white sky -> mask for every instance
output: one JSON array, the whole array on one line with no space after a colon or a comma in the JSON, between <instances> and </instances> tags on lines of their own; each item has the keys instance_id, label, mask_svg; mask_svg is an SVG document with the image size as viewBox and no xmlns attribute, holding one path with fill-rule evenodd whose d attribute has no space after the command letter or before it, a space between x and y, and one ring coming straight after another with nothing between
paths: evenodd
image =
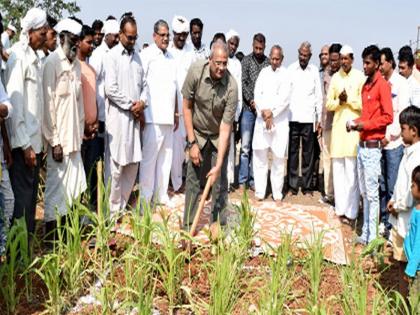
<instances>
[{"instance_id":1,"label":"white sky","mask_svg":"<svg viewBox=\"0 0 420 315\"><path fill-rule=\"evenodd\" d=\"M273 44L278 44L283 47L285 54L284 64L288 65L297 59L297 48L301 42L307 40L311 42L313 47L313 56L311 62L318 64L318 53L323 44L338 42L352 46L355 52L355 66L361 68L360 54L365 46L374 43L382 47L391 47L395 54L402 45L408 44L410 40L415 41L417 36L417 28L420 24L420 1L396 0L334 0L289 0L285 1L275 0L164 0L122 1L108 0L78 0L81 11L78 15L89 26L95 18L105 19L109 14L119 18L124 12L132 11L137 18L139 29L139 43L152 42L153 25L155 21L161 18L170 24L175 14L182 15L189 19L200 17L204 24L203 41L208 44L215 32L227 32L231 27L241 34L240 50L247 54L251 52L252 36L258 32L263 32L267 39L266 55Z\"/></svg>"}]
</instances>

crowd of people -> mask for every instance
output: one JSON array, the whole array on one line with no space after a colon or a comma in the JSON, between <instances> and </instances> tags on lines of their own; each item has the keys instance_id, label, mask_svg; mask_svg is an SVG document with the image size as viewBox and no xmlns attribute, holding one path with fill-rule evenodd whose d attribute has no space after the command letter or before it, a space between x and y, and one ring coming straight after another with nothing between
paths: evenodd
<instances>
[{"instance_id":1,"label":"crowd of people","mask_svg":"<svg viewBox=\"0 0 420 315\"><path fill-rule=\"evenodd\" d=\"M343 223L353 224L358 215L360 200L363 206L363 229L356 242L366 245L382 234L392 242L395 258L401 262L401 271L416 281L420 293L420 204L420 52L405 46L398 51L398 67L392 50L371 45L362 50L363 73L352 66L356 57L351 46L335 43L321 47L319 67L311 63L312 51L310 42L304 41L298 49L297 61L286 67L282 65L284 55L281 45L274 45L266 57L265 36L260 33L254 35L251 54L239 53L240 35L234 30L215 34L209 47L202 42L203 23L198 17L188 21L184 16L174 16L171 25L160 19L153 25L153 43L139 46L136 18L128 12L118 20L110 15L105 21L95 20L91 27L74 17L56 21L39 8L32 8L21 21L19 39L11 44L18 30L10 23L2 33L0 101L1 136L0 234L0 255L4 253L6 231L15 218L25 217L29 234L34 232L40 170L46 155L46 174L44 204L45 236L51 238L59 220L65 219L73 201L87 190L92 211L97 207L97 183L96 162L104 160L104 178L110 192L109 200L111 215L118 215L127 208L135 183L139 188L139 202L173 207L171 195L185 192L184 228L189 229L196 210L200 192L208 179L212 185L212 220L227 224L222 212L227 206L228 191L239 189L252 189L259 201L265 200L269 173L273 200L280 203L286 194L311 194L317 189L322 191L322 202L331 204ZM236 148L240 141L239 168L235 166Z\"/></svg>"}]
</instances>

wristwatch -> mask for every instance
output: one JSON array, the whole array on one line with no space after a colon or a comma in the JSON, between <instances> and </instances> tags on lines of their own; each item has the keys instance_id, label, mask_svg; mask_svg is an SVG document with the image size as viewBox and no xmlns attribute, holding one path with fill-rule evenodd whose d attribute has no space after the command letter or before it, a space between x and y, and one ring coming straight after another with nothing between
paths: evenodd
<instances>
[{"instance_id":1,"label":"wristwatch","mask_svg":"<svg viewBox=\"0 0 420 315\"><path fill-rule=\"evenodd\" d=\"M194 144L197 144L197 140L195 139L191 142L187 140L187 148L190 149L191 149Z\"/></svg>"}]
</instances>

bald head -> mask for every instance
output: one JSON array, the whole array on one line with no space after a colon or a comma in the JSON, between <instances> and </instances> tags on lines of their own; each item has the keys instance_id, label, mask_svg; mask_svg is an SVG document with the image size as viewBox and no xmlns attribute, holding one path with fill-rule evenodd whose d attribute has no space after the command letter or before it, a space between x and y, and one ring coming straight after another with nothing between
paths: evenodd
<instances>
[{"instance_id":1,"label":"bald head","mask_svg":"<svg viewBox=\"0 0 420 315\"><path fill-rule=\"evenodd\" d=\"M209 59L210 75L213 80L218 80L222 79L226 72L228 60L228 48L226 44L221 40L217 40L212 46L211 53Z\"/></svg>"},{"instance_id":2,"label":"bald head","mask_svg":"<svg viewBox=\"0 0 420 315\"><path fill-rule=\"evenodd\" d=\"M279 45L275 45L271 48L270 53L270 63L273 71L274 71L281 66L283 59L283 50Z\"/></svg>"},{"instance_id":3,"label":"bald head","mask_svg":"<svg viewBox=\"0 0 420 315\"><path fill-rule=\"evenodd\" d=\"M210 56L209 58L211 59L217 55L221 55L220 54L228 56L228 49L227 44L220 39L217 39L212 45Z\"/></svg>"},{"instance_id":4,"label":"bald head","mask_svg":"<svg viewBox=\"0 0 420 315\"><path fill-rule=\"evenodd\" d=\"M324 69L328 66L329 62L329 45L324 45L321 49L319 56L320 61L320 65L322 69Z\"/></svg>"}]
</instances>

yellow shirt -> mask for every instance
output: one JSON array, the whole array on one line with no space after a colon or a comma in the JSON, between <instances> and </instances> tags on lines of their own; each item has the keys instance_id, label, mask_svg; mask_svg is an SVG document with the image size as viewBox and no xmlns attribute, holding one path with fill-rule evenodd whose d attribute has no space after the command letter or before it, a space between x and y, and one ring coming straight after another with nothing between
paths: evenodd
<instances>
[{"instance_id":1,"label":"yellow shirt","mask_svg":"<svg viewBox=\"0 0 420 315\"><path fill-rule=\"evenodd\" d=\"M347 132L346 127L347 121L355 119L359 117L361 113L362 103L361 93L365 78L361 72L352 68L348 74L341 69L333 75L329 88L327 96L326 109L329 111L335 111L332 128L330 153L332 158L357 157L357 145L359 141L359 132ZM339 95L345 88L347 95L347 103L340 105Z\"/></svg>"}]
</instances>

